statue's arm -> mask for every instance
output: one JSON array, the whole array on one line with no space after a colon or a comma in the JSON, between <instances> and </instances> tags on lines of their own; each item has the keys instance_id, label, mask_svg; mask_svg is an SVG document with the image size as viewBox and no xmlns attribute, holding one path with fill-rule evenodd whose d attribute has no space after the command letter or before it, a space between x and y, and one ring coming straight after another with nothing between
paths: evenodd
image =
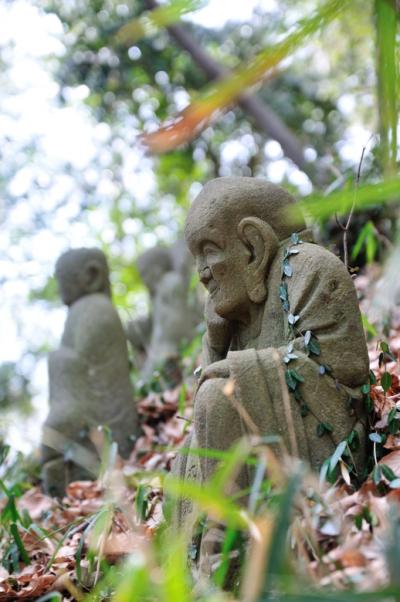
<instances>
[{"instance_id":1,"label":"statue's arm","mask_svg":"<svg viewBox=\"0 0 400 602\"><path fill-rule=\"evenodd\" d=\"M128 340L134 348L145 350L148 346L150 341L152 328L152 319L151 315L150 315L130 321L129 321L126 327L126 334Z\"/></svg>"},{"instance_id":2,"label":"statue's arm","mask_svg":"<svg viewBox=\"0 0 400 602\"><path fill-rule=\"evenodd\" d=\"M203 354L202 359L203 367L207 366L215 362L217 362L226 358L232 338L232 324L219 316L215 311L213 301L209 294L206 299L205 310L206 333L203 337Z\"/></svg>"}]
</instances>

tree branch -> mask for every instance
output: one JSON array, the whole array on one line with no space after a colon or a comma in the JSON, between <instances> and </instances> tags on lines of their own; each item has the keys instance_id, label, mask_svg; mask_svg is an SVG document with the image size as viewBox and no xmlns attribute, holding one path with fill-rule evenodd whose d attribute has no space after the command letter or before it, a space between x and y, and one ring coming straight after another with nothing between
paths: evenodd
<instances>
[{"instance_id":1,"label":"tree branch","mask_svg":"<svg viewBox=\"0 0 400 602\"><path fill-rule=\"evenodd\" d=\"M254 94L245 94L240 97L239 103L243 110L252 116L259 128L271 138L279 142L284 152L285 156L289 158L302 170L306 172L303 145L293 133L273 110L260 100ZM167 27L169 33L181 47L189 53L194 61L204 72L209 80L222 79L230 72L218 63L194 40L192 35L185 31L182 26L175 24ZM156 0L144 0L149 9L156 9L159 5Z\"/></svg>"}]
</instances>

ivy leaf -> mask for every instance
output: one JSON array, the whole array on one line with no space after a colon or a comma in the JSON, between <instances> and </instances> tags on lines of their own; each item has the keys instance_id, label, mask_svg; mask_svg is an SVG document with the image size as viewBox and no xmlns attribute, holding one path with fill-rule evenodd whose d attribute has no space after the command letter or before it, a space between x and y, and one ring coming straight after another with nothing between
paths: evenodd
<instances>
[{"instance_id":1,"label":"ivy leaf","mask_svg":"<svg viewBox=\"0 0 400 602\"><path fill-rule=\"evenodd\" d=\"M293 234L292 232L290 239L291 237L291 242L295 245L299 244L303 241L301 241L298 233L294 232Z\"/></svg>"},{"instance_id":2,"label":"ivy leaf","mask_svg":"<svg viewBox=\"0 0 400 602\"><path fill-rule=\"evenodd\" d=\"M330 472L331 471L335 468L339 461L342 457L345 450L347 446L347 442L346 440L339 443L330 459L329 468Z\"/></svg>"},{"instance_id":3,"label":"ivy leaf","mask_svg":"<svg viewBox=\"0 0 400 602\"><path fill-rule=\"evenodd\" d=\"M361 392L364 394L369 394L370 390L370 384L368 383L361 386Z\"/></svg>"},{"instance_id":4,"label":"ivy leaf","mask_svg":"<svg viewBox=\"0 0 400 602\"><path fill-rule=\"evenodd\" d=\"M303 417L307 416L309 412L309 408L307 404L304 402L302 402L300 406L300 412L302 417Z\"/></svg>"},{"instance_id":5,"label":"ivy leaf","mask_svg":"<svg viewBox=\"0 0 400 602\"><path fill-rule=\"evenodd\" d=\"M286 283L282 283L279 288L279 296L281 300L283 308L285 311L289 311L289 305L288 292L287 285Z\"/></svg>"},{"instance_id":6,"label":"ivy leaf","mask_svg":"<svg viewBox=\"0 0 400 602\"><path fill-rule=\"evenodd\" d=\"M382 376L381 379L381 385L385 393L388 391L392 384L392 375L389 373L385 371Z\"/></svg>"},{"instance_id":7,"label":"ivy leaf","mask_svg":"<svg viewBox=\"0 0 400 602\"><path fill-rule=\"evenodd\" d=\"M375 443L380 443L382 442L382 438L381 435L375 432L369 434L369 439Z\"/></svg>"},{"instance_id":8,"label":"ivy leaf","mask_svg":"<svg viewBox=\"0 0 400 602\"><path fill-rule=\"evenodd\" d=\"M300 318L300 315L295 315L291 313L289 313L288 317L288 321L290 325L293 325L297 323Z\"/></svg>"},{"instance_id":9,"label":"ivy leaf","mask_svg":"<svg viewBox=\"0 0 400 602\"><path fill-rule=\"evenodd\" d=\"M304 379L296 370L292 369L287 369L285 375L286 383L291 391L295 391L299 382L304 382Z\"/></svg>"},{"instance_id":10,"label":"ivy leaf","mask_svg":"<svg viewBox=\"0 0 400 602\"><path fill-rule=\"evenodd\" d=\"M320 375L324 375L326 372L326 367L322 364L321 364L318 371Z\"/></svg>"},{"instance_id":11,"label":"ivy leaf","mask_svg":"<svg viewBox=\"0 0 400 602\"><path fill-rule=\"evenodd\" d=\"M320 355L320 345L318 341L315 337L312 337L309 343L308 348L310 352L311 353L318 356Z\"/></svg>"},{"instance_id":12,"label":"ivy leaf","mask_svg":"<svg viewBox=\"0 0 400 602\"><path fill-rule=\"evenodd\" d=\"M329 423L324 422L320 422L317 426L317 436L321 437L326 433L333 432L334 429L333 428Z\"/></svg>"},{"instance_id":13,"label":"ivy leaf","mask_svg":"<svg viewBox=\"0 0 400 602\"><path fill-rule=\"evenodd\" d=\"M400 478L395 478L389 483L389 487L393 489L395 489L400 488Z\"/></svg>"},{"instance_id":14,"label":"ivy leaf","mask_svg":"<svg viewBox=\"0 0 400 602\"><path fill-rule=\"evenodd\" d=\"M388 481L392 481L396 479L396 475L392 469L387 465L383 464L381 464L381 466L382 472L384 476Z\"/></svg>"},{"instance_id":15,"label":"ivy leaf","mask_svg":"<svg viewBox=\"0 0 400 602\"><path fill-rule=\"evenodd\" d=\"M289 353L285 355L283 359L286 364L287 364L291 361L295 359L298 359L298 356L293 353Z\"/></svg>"},{"instance_id":16,"label":"ivy leaf","mask_svg":"<svg viewBox=\"0 0 400 602\"><path fill-rule=\"evenodd\" d=\"M285 276L290 277L292 276L293 272L293 270L290 264L286 258L283 263L283 272Z\"/></svg>"},{"instance_id":17,"label":"ivy leaf","mask_svg":"<svg viewBox=\"0 0 400 602\"><path fill-rule=\"evenodd\" d=\"M307 330L304 336L304 343L305 347L307 347L311 339L312 334L310 330Z\"/></svg>"},{"instance_id":18,"label":"ivy leaf","mask_svg":"<svg viewBox=\"0 0 400 602\"><path fill-rule=\"evenodd\" d=\"M347 440L349 447L352 451L356 451L359 447L360 443L359 435L357 431L356 430L352 430L350 434L347 439Z\"/></svg>"},{"instance_id":19,"label":"ivy leaf","mask_svg":"<svg viewBox=\"0 0 400 602\"><path fill-rule=\"evenodd\" d=\"M299 253L299 250L297 249L290 248L287 250L288 256L293 255L295 255Z\"/></svg>"},{"instance_id":20,"label":"ivy leaf","mask_svg":"<svg viewBox=\"0 0 400 602\"><path fill-rule=\"evenodd\" d=\"M382 479L382 471L380 465L376 464L372 472L372 479L375 485L379 485Z\"/></svg>"},{"instance_id":21,"label":"ivy leaf","mask_svg":"<svg viewBox=\"0 0 400 602\"><path fill-rule=\"evenodd\" d=\"M376 384L377 380L376 382L376 377L373 371L371 369L369 372L369 378L370 384Z\"/></svg>"},{"instance_id":22,"label":"ivy leaf","mask_svg":"<svg viewBox=\"0 0 400 602\"><path fill-rule=\"evenodd\" d=\"M388 343L384 341L383 340L380 344L380 347L382 351L386 353L390 353L390 351Z\"/></svg>"}]
</instances>

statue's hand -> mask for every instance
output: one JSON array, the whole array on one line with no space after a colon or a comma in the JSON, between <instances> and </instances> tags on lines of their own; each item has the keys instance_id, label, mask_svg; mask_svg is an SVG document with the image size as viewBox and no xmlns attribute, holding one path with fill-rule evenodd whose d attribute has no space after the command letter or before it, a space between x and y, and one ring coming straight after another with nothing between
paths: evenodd
<instances>
[{"instance_id":1,"label":"statue's hand","mask_svg":"<svg viewBox=\"0 0 400 602\"><path fill-rule=\"evenodd\" d=\"M225 356L230 344L232 335L232 324L228 321L218 315L215 311L214 304L210 295L208 294L205 305L205 317L207 328L207 334L208 342L212 349Z\"/></svg>"},{"instance_id":2,"label":"statue's hand","mask_svg":"<svg viewBox=\"0 0 400 602\"><path fill-rule=\"evenodd\" d=\"M228 359L224 359L219 361L214 362L208 366L202 371L201 376L199 382L199 386L206 380L214 378L229 378L230 374L230 368Z\"/></svg>"}]
</instances>

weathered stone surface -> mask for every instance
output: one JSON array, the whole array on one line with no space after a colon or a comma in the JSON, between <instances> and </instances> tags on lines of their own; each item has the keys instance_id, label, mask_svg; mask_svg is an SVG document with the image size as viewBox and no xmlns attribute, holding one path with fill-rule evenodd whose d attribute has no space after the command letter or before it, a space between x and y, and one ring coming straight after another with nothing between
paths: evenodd
<instances>
[{"instance_id":1,"label":"weathered stone surface","mask_svg":"<svg viewBox=\"0 0 400 602\"><path fill-rule=\"evenodd\" d=\"M50 410L43 429L42 462L43 487L48 492L62 496L66 484L72 480L94 477L91 471L96 470L97 456L89 435L89 430L100 425L109 426L122 456L128 457L133 444L132 438L139 434L138 419L131 386L125 333L117 312L112 303L106 258L100 250L83 248L66 251L56 263L56 274L62 299L69 309L60 347L49 355L49 396Z\"/></svg>"},{"instance_id":2,"label":"weathered stone surface","mask_svg":"<svg viewBox=\"0 0 400 602\"><path fill-rule=\"evenodd\" d=\"M148 316L129 322L127 329L127 336L135 352L135 357L139 359L141 375L145 380L152 376L153 371L168 364L171 373L179 357L179 345L184 340L189 340L193 337L196 327L202 319L201 311L198 301L189 295L190 271L192 264L192 260L183 240L180 240L170 247L155 246L144 253L138 258L137 266L142 279L150 294L151 312Z\"/></svg>"},{"instance_id":3,"label":"weathered stone surface","mask_svg":"<svg viewBox=\"0 0 400 602\"><path fill-rule=\"evenodd\" d=\"M339 443L355 430L359 433L360 445L354 456L357 466L362 466L365 452L366 424L360 387L368 378L368 355L354 286L342 262L328 251L313 243L303 223L293 227L287 219L285 211L295 200L281 188L258 179L232 177L213 180L206 185L190 209L185 230L186 240L195 259L200 279L208 291L205 314L207 329L203 343L203 370L195 398L193 431L184 443L185 448L211 448L224 451L254 427L260 435L279 435L289 452L302 458L317 470ZM215 471L215 460L183 454L177 457L173 471L181 477L207 482ZM233 487L241 489L249 486L252 476L245 467L239 474ZM178 520L181 524L190 516L191 504L183 499L178 510ZM227 397L227 384L232 378L234 385L233 398ZM242 406L250 420L244 420L237 410L238 405ZM290 416L285 411L285 399L289 402ZM290 398L285 385L285 380L289 384ZM354 400L351 409L348 402L350 397ZM299 236L290 236L295 228Z\"/></svg>"}]
</instances>

